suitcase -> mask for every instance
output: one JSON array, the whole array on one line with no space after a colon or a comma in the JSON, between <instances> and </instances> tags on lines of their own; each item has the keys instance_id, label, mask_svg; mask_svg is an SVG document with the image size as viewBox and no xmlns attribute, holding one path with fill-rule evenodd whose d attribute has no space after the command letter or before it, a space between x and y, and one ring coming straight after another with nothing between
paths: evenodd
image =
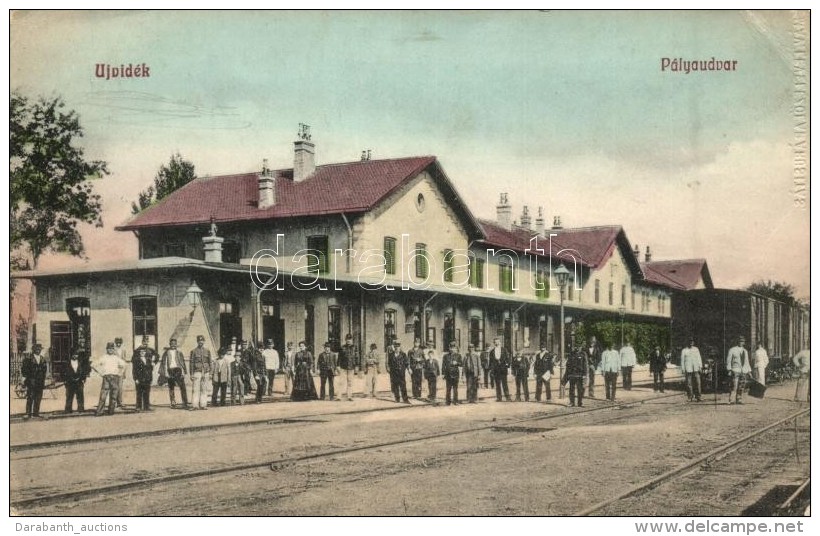
<instances>
[{"instance_id":1,"label":"suitcase","mask_svg":"<svg viewBox=\"0 0 820 536\"><path fill-rule=\"evenodd\" d=\"M764 398L765 392L767 387L751 377L748 381L748 390L749 396L760 399Z\"/></svg>"}]
</instances>

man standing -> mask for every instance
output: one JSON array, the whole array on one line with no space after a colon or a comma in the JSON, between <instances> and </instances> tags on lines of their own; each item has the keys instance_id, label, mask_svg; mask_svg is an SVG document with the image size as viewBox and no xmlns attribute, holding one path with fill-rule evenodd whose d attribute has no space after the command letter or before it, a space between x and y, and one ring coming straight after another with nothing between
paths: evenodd
<instances>
[{"instance_id":1,"label":"man standing","mask_svg":"<svg viewBox=\"0 0 820 536\"><path fill-rule=\"evenodd\" d=\"M204 347L205 337L201 335L197 335L197 347L192 350L190 354L190 370L192 385L192 405L191 410L199 409L203 410L207 409L208 386L212 363L212 359L210 350Z\"/></svg>"},{"instance_id":2,"label":"man standing","mask_svg":"<svg viewBox=\"0 0 820 536\"><path fill-rule=\"evenodd\" d=\"M481 371L481 355L477 352L472 344L469 344L467 353L464 359L464 373L466 382L467 394L467 399L468 403L477 403L479 382Z\"/></svg>"},{"instance_id":3,"label":"man standing","mask_svg":"<svg viewBox=\"0 0 820 536\"><path fill-rule=\"evenodd\" d=\"M412 394L413 398L417 400L421 398L423 373L425 360L424 351L420 346L420 339L416 338L414 341L414 346L408 353L408 358L410 367L411 375Z\"/></svg>"},{"instance_id":4,"label":"man standing","mask_svg":"<svg viewBox=\"0 0 820 536\"><path fill-rule=\"evenodd\" d=\"M601 355L601 360L599 368L604 377L605 387L605 393L606 399L615 402L616 396L616 389L618 373L621 369L620 353L616 350L614 350L611 344L607 344L607 349Z\"/></svg>"},{"instance_id":5,"label":"man standing","mask_svg":"<svg viewBox=\"0 0 820 536\"><path fill-rule=\"evenodd\" d=\"M345 396L348 401L352 401L352 384L354 375L361 371L361 364L360 353L354 344L352 335L347 334L345 338L345 342L338 357L338 367L341 369L345 384Z\"/></svg>"},{"instance_id":6,"label":"man standing","mask_svg":"<svg viewBox=\"0 0 820 536\"><path fill-rule=\"evenodd\" d=\"M623 375L622 381L624 390L630 391L632 387L632 374L633 368L637 363L636 354L630 340L626 339L624 346L620 350L620 357L621 371Z\"/></svg>"},{"instance_id":7,"label":"man standing","mask_svg":"<svg viewBox=\"0 0 820 536\"><path fill-rule=\"evenodd\" d=\"M597 342L596 337L592 335L585 350L587 355L588 371L588 397L594 397L595 374L599 367L602 358L601 349Z\"/></svg>"},{"instance_id":8,"label":"man standing","mask_svg":"<svg viewBox=\"0 0 820 536\"><path fill-rule=\"evenodd\" d=\"M117 406L121 408L123 407L122 396L127 384L130 384L132 378L128 378L131 371L131 358L128 354L127 350L123 346L123 339L120 337L116 337L114 341L115 345L115 352L119 358L123 360L126 364L125 368L120 379L120 384L118 387L118 393Z\"/></svg>"},{"instance_id":9,"label":"man standing","mask_svg":"<svg viewBox=\"0 0 820 536\"><path fill-rule=\"evenodd\" d=\"M132 376L135 382L136 388L136 407L137 411L151 411L150 402L150 392L153 379L153 362L148 352L150 349L145 346L140 346L135 350L135 354L132 358Z\"/></svg>"},{"instance_id":10,"label":"man standing","mask_svg":"<svg viewBox=\"0 0 820 536\"><path fill-rule=\"evenodd\" d=\"M490 351L489 361L492 372L496 390L497 401L502 401L502 390L506 400L511 401L507 380L507 376L510 363L509 356L506 349L501 346L500 339L496 337L493 340L493 347Z\"/></svg>"},{"instance_id":11,"label":"man standing","mask_svg":"<svg viewBox=\"0 0 820 536\"><path fill-rule=\"evenodd\" d=\"M317 365L320 376L320 390L319 399L324 401L325 395L325 389L326 383L329 384L329 400L332 401L335 399L334 386L334 377L336 373L337 365L337 360L336 355L331 350L331 343L327 341L324 345L324 351L318 356Z\"/></svg>"},{"instance_id":12,"label":"man standing","mask_svg":"<svg viewBox=\"0 0 820 536\"><path fill-rule=\"evenodd\" d=\"M546 345L543 341L540 346L540 351L536 354L533 367L536 383L536 391L535 395L537 403L541 401L542 385L544 388L547 402L551 401L551 391L550 380L554 372L554 365L552 355L546 349Z\"/></svg>"},{"instance_id":13,"label":"man standing","mask_svg":"<svg viewBox=\"0 0 820 536\"><path fill-rule=\"evenodd\" d=\"M489 357L492 346L488 343L485 348L481 353L481 364L483 375L483 384L485 389L489 388L489 378L491 373Z\"/></svg>"},{"instance_id":14,"label":"man standing","mask_svg":"<svg viewBox=\"0 0 820 536\"><path fill-rule=\"evenodd\" d=\"M389 349L387 366L390 376L391 390L394 396L396 402L402 401L409 404L406 387L406 371L409 365L407 356L401 349L401 342L397 339L394 341L392 350Z\"/></svg>"},{"instance_id":15,"label":"man standing","mask_svg":"<svg viewBox=\"0 0 820 536\"><path fill-rule=\"evenodd\" d=\"M262 403L264 395L266 394L268 389L267 384L268 379L267 374L266 360L262 352L255 348L252 354L252 374L256 387L256 394L255 401L257 404Z\"/></svg>"},{"instance_id":16,"label":"man standing","mask_svg":"<svg viewBox=\"0 0 820 536\"><path fill-rule=\"evenodd\" d=\"M232 365L228 362L228 357L231 353L229 349L224 348L220 350L217 360L213 364L211 376L212 386L212 391L211 406L217 406L217 397L219 394L219 406L225 406L227 387L231 380L230 370Z\"/></svg>"},{"instance_id":17,"label":"man standing","mask_svg":"<svg viewBox=\"0 0 820 536\"><path fill-rule=\"evenodd\" d=\"M45 388L46 380L50 373L48 360L42 354L42 345L36 342L32 347L32 354L24 358L21 364L21 374L23 378L23 383L26 388L26 414L25 418L38 417L44 388Z\"/></svg>"},{"instance_id":18,"label":"man standing","mask_svg":"<svg viewBox=\"0 0 820 536\"><path fill-rule=\"evenodd\" d=\"M123 360L116 355L115 344L109 341L106 346L106 354L99 361L97 371L103 378L98 406L96 412L96 416L101 416L104 411L106 403L108 403L108 414L113 415L115 410L117 398L117 393L125 364Z\"/></svg>"},{"instance_id":19,"label":"man standing","mask_svg":"<svg viewBox=\"0 0 820 536\"><path fill-rule=\"evenodd\" d=\"M667 367L666 358L661 351L660 347L656 345L649 358L650 371L653 375L653 392L659 392L664 393L664 374Z\"/></svg>"},{"instance_id":20,"label":"man standing","mask_svg":"<svg viewBox=\"0 0 820 536\"><path fill-rule=\"evenodd\" d=\"M185 376L187 372L183 353L177 347L177 341L174 337L169 340L169 347L165 349L160 360L160 369L165 375L167 379L169 392L170 404L172 408L176 408L174 386L178 387L181 393L184 409L188 409L189 407L185 382Z\"/></svg>"},{"instance_id":21,"label":"man standing","mask_svg":"<svg viewBox=\"0 0 820 536\"><path fill-rule=\"evenodd\" d=\"M295 351L294 351L292 342L288 342L280 363L280 372L284 379L284 392L286 397L291 395L292 389L293 372Z\"/></svg>"},{"instance_id":22,"label":"man standing","mask_svg":"<svg viewBox=\"0 0 820 536\"><path fill-rule=\"evenodd\" d=\"M744 348L745 340L744 336L739 336L736 346L729 349L726 360L726 369L732 378L732 387L729 399L729 403L743 404L742 399L743 390L745 386L747 374L751 373L751 368L748 351Z\"/></svg>"},{"instance_id":23,"label":"man standing","mask_svg":"<svg viewBox=\"0 0 820 536\"><path fill-rule=\"evenodd\" d=\"M446 391L445 401L446 405L451 405L451 399L453 404L459 404L458 395L458 382L461 369L463 365L463 359L457 350L457 345L456 341L451 341L449 347L449 352L443 356L442 373L445 379Z\"/></svg>"},{"instance_id":24,"label":"man standing","mask_svg":"<svg viewBox=\"0 0 820 536\"><path fill-rule=\"evenodd\" d=\"M767 351L763 348L762 343L758 341L756 349L753 355L753 369L755 373L755 378L758 383L765 385L766 381L765 370L769 363L769 357Z\"/></svg>"},{"instance_id":25,"label":"man standing","mask_svg":"<svg viewBox=\"0 0 820 536\"><path fill-rule=\"evenodd\" d=\"M687 393L687 397L689 401L695 400L700 403L701 399L701 388L700 373L703 365L701 355L698 348L695 345L694 339L690 339L689 347L682 349L680 361L681 363L681 371L685 374Z\"/></svg>"},{"instance_id":26,"label":"man standing","mask_svg":"<svg viewBox=\"0 0 820 536\"><path fill-rule=\"evenodd\" d=\"M563 385L569 384L569 395L571 407L576 405L576 394L578 407L583 407L582 403L584 390L583 383L589 372L588 355L588 349L581 348L577 348L567 359L566 367L564 376L561 380Z\"/></svg>"},{"instance_id":27,"label":"man standing","mask_svg":"<svg viewBox=\"0 0 820 536\"><path fill-rule=\"evenodd\" d=\"M247 373L245 364L241 361L240 355L233 351L233 358L229 364L229 370L227 376L227 381L229 381L231 386L231 405L234 405L234 402L237 398L240 405L244 404L245 387L244 378Z\"/></svg>"},{"instance_id":28,"label":"man standing","mask_svg":"<svg viewBox=\"0 0 820 536\"><path fill-rule=\"evenodd\" d=\"M69 361L64 368L63 377L65 384L65 392L66 398L64 411L67 413L72 413L73 401L76 395L78 413L84 411L84 383L90 371L89 366L86 360L80 360L79 351L72 351Z\"/></svg>"},{"instance_id":29,"label":"man standing","mask_svg":"<svg viewBox=\"0 0 820 536\"><path fill-rule=\"evenodd\" d=\"M521 394L522 388L524 393L524 400L528 402L529 401L528 380L530 364L528 358L519 353L517 353L513 358L511 367L515 378L516 388L516 401L521 401Z\"/></svg>"},{"instance_id":30,"label":"man standing","mask_svg":"<svg viewBox=\"0 0 820 536\"><path fill-rule=\"evenodd\" d=\"M280 369L281 365L279 355L273 344L273 340L269 338L265 342L265 347L261 352L266 372L267 386L267 396L273 396L273 384L276 372Z\"/></svg>"},{"instance_id":31,"label":"man standing","mask_svg":"<svg viewBox=\"0 0 820 536\"><path fill-rule=\"evenodd\" d=\"M135 349L132 359L133 361L133 357L138 356L140 351L144 351L147 360L149 360L152 365L151 369L153 369L153 365L157 365L159 361L159 357L153 348L149 347L150 339L148 335L142 337L141 345ZM154 379L152 375L152 383Z\"/></svg>"},{"instance_id":32,"label":"man standing","mask_svg":"<svg viewBox=\"0 0 820 536\"><path fill-rule=\"evenodd\" d=\"M245 393L249 393L253 392L253 386L251 382L251 377L252 373L255 369L256 355L256 349L252 347L247 339L243 339L241 343L240 360L243 364L244 375L242 378Z\"/></svg>"},{"instance_id":33,"label":"man standing","mask_svg":"<svg viewBox=\"0 0 820 536\"><path fill-rule=\"evenodd\" d=\"M428 348L427 355L424 366L424 371L425 377L428 383L428 401L433 404L436 404L437 388L437 380L440 375L440 369L439 364L434 355L434 350Z\"/></svg>"},{"instance_id":34,"label":"man standing","mask_svg":"<svg viewBox=\"0 0 820 536\"><path fill-rule=\"evenodd\" d=\"M365 371L365 395L376 399L376 388L378 376L381 372L381 358L377 350L377 345L373 342L370 346L370 350L364 359Z\"/></svg>"}]
</instances>

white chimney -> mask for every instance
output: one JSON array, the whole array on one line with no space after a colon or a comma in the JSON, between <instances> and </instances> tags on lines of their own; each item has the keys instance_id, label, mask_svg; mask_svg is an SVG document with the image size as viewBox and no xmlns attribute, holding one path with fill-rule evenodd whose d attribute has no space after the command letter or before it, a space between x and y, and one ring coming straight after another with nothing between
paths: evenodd
<instances>
[{"instance_id":1,"label":"white chimney","mask_svg":"<svg viewBox=\"0 0 820 536\"><path fill-rule=\"evenodd\" d=\"M294 142L294 158L293 181L299 182L307 178L313 174L315 170L315 146L311 141L310 126L305 124L300 123L299 126L298 140Z\"/></svg>"},{"instance_id":2,"label":"white chimney","mask_svg":"<svg viewBox=\"0 0 820 536\"><path fill-rule=\"evenodd\" d=\"M557 229L562 229L561 218L559 215L555 215L557 216L554 216L554 222L552 228L552 229L559 230Z\"/></svg>"},{"instance_id":3,"label":"white chimney","mask_svg":"<svg viewBox=\"0 0 820 536\"><path fill-rule=\"evenodd\" d=\"M633 252L635 256L638 261L640 260L640 248L638 244L635 244Z\"/></svg>"},{"instance_id":4,"label":"white chimney","mask_svg":"<svg viewBox=\"0 0 820 536\"><path fill-rule=\"evenodd\" d=\"M521 226L527 229L531 229L531 218L529 214L528 207L523 205L523 209L521 217Z\"/></svg>"},{"instance_id":5,"label":"white chimney","mask_svg":"<svg viewBox=\"0 0 820 536\"><path fill-rule=\"evenodd\" d=\"M544 236L545 228L545 222L543 216L543 207L538 207L538 215L535 221L535 230L536 234L540 236Z\"/></svg>"},{"instance_id":6,"label":"white chimney","mask_svg":"<svg viewBox=\"0 0 820 536\"><path fill-rule=\"evenodd\" d=\"M501 193L499 203L496 208L497 210L497 223L502 227L508 230L511 229L512 217L512 208L508 202L507 193Z\"/></svg>"},{"instance_id":7,"label":"white chimney","mask_svg":"<svg viewBox=\"0 0 820 536\"><path fill-rule=\"evenodd\" d=\"M650 247L648 246L646 247L645 258L645 262L651 262L652 255L651 254Z\"/></svg>"},{"instance_id":8,"label":"white chimney","mask_svg":"<svg viewBox=\"0 0 820 536\"><path fill-rule=\"evenodd\" d=\"M265 209L274 205L276 201L275 196L275 179L268 167L267 159L264 159L262 171L258 176L258 185L259 193L258 208Z\"/></svg>"}]
</instances>

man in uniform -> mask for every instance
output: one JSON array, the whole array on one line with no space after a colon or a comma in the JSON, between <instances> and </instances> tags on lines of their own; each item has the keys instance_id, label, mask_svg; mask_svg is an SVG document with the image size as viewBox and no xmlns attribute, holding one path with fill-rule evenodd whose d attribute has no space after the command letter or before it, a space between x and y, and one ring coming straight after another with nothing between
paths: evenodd
<instances>
[{"instance_id":1,"label":"man in uniform","mask_svg":"<svg viewBox=\"0 0 820 536\"><path fill-rule=\"evenodd\" d=\"M658 392L656 391L664 392L664 374L667 367L666 358L661 351L660 346L656 345L649 358L650 371L653 376L653 391Z\"/></svg>"},{"instance_id":2,"label":"man in uniform","mask_svg":"<svg viewBox=\"0 0 820 536\"><path fill-rule=\"evenodd\" d=\"M461 369L463 365L463 357L458 353L456 341L451 341L449 347L449 352L443 356L442 373L445 379L446 391L445 401L446 405L450 405L452 399L452 403L459 404L458 395L458 382Z\"/></svg>"},{"instance_id":3,"label":"man in uniform","mask_svg":"<svg viewBox=\"0 0 820 536\"><path fill-rule=\"evenodd\" d=\"M425 358L424 351L421 347L420 339L416 338L414 341L414 346L408 353L408 358L410 367L411 375L412 395L414 399L420 399L422 392L422 383Z\"/></svg>"},{"instance_id":4,"label":"man in uniform","mask_svg":"<svg viewBox=\"0 0 820 536\"><path fill-rule=\"evenodd\" d=\"M594 397L594 388L596 371L599 367L601 360L601 349L597 342L596 337L591 336L585 350L587 355L588 371L588 397Z\"/></svg>"},{"instance_id":5,"label":"man in uniform","mask_svg":"<svg viewBox=\"0 0 820 536\"><path fill-rule=\"evenodd\" d=\"M601 355L601 361L598 369L603 373L605 388L605 396L608 401L615 402L616 396L617 377L621 369L620 353L614 349L612 343L607 343L605 351Z\"/></svg>"},{"instance_id":6,"label":"man in uniform","mask_svg":"<svg viewBox=\"0 0 820 536\"><path fill-rule=\"evenodd\" d=\"M397 338L393 343L393 348L388 350L388 354L387 365L390 376L391 390L394 396L396 402L402 401L409 404L406 387L406 371L409 365L407 356L401 349L401 343Z\"/></svg>"},{"instance_id":7,"label":"man in uniform","mask_svg":"<svg viewBox=\"0 0 820 536\"><path fill-rule=\"evenodd\" d=\"M576 348L567 359L566 367L564 376L561 380L563 385L569 384L569 390L570 406L576 406L576 395L577 397L577 406L582 407L583 396L584 390L583 383L589 372L588 355L588 348Z\"/></svg>"},{"instance_id":8,"label":"man in uniform","mask_svg":"<svg viewBox=\"0 0 820 536\"><path fill-rule=\"evenodd\" d=\"M508 369L510 365L509 356L505 348L502 347L499 338L494 338L493 343L493 347L489 352L489 360L495 384L496 393L498 402L502 401L502 390L506 400L511 401L507 380Z\"/></svg>"},{"instance_id":9,"label":"man in uniform","mask_svg":"<svg viewBox=\"0 0 820 536\"><path fill-rule=\"evenodd\" d=\"M473 345L469 343L467 352L464 358L464 373L467 391L467 399L468 403L477 403L479 382L481 371L481 355L475 350Z\"/></svg>"},{"instance_id":10,"label":"man in uniform","mask_svg":"<svg viewBox=\"0 0 820 536\"><path fill-rule=\"evenodd\" d=\"M436 401L437 391L437 380L440 375L440 369L439 364L434 355L434 350L428 348L424 366L424 374L428 384L428 400L434 405Z\"/></svg>"},{"instance_id":11,"label":"man in uniform","mask_svg":"<svg viewBox=\"0 0 820 536\"><path fill-rule=\"evenodd\" d=\"M76 396L78 412L84 412L84 383L90 372L90 368L86 359L80 359L80 352L74 350L71 354L69 362L65 366L63 374L63 379L65 383L65 392L66 400L64 409L65 413L71 413L73 408L73 400Z\"/></svg>"},{"instance_id":12,"label":"man in uniform","mask_svg":"<svg viewBox=\"0 0 820 536\"><path fill-rule=\"evenodd\" d=\"M620 361L622 376L622 385L624 390L630 391L632 387L632 375L633 367L637 364L637 360L635 351L631 344L630 340L626 339L624 346L620 350Z\"/></svg>"},{"instance_id":13,"label":"man in uniform","mask_svg":"<svg viewBox=\"0 0 820 536\"><path fill-rule=\"evenodd\" d=\"M523 388L525 402L529 400L528 380L530 364L526 356L525 356L520 353L517 353L513 358L511 366L515 378L516 388L516 401L521 401L521 392Z\"/></svg>"},{"instance_id":14,"label":"man in uniform","mask_svg":"<svg viewBox=\"0 0 820 536\"><path fill-rule=\"evenodd\" d=\"M243 339L241 343L240 360L243 364L244 375L242 378L245 393L251 393L254 389L251 379L252 373L255 369L256 357L256 349L252 347L247 339Z\"/></svg>"},{"instance_id":15,"label":"man in uniform","mask_svg":"<svg viewBox=\"0 0 820 536\"><path fill-rule=\"evenodd\" d=\"M489 379L491 375L490 363L489 359L490 351L493 345L487 344L485 348L481 353L481 364L483 375L483 384L485 389L490 387ZM492 386L494 387L494 382Z\"/></svg>"},{"instance_id":16,"label":"man in uniform","mask_svg":"<svg viewBox=\"0 0 820 536\"><path fill-rule=\"evenodd\" d=\"M542 342L538 353L536 354L533 367L536 383L536 390L535 397L537 402L541 402L542 385L544 389L547 402L551 401L551 390L550 381L551 377L554 373L554 365L552 355L546 349L546 343ZM547 378L544 377L548 372Z\"/></svg>"},{"instance_id":17,"label":"man in uniform","mask_svg":"<svg viewBox=\"0 0 820 536\"><path fill-rule=\"evenodd\" d=\"M185 382L185 376L187 372L183 353L177 347L177 341L174 337L169 340L169 347L166 348L160 360L160 370L164 372L167 379L169 392L170 403L172 408L176 408L174 386L178 387L181 393L184 409L188 409L189 407Z\"/></svg>"},{"instance_id":18,"label":"man in uniform","mask_svg":"<svg viewBox=\"0 0 820 536\"><path fill-rule=\"evenodd\" d=\"M198 409L207 410L208 386L210 376L212 361L210 350L204 347L205 337L201 335L197 335L197 347L192 350L190 354L190 370L192 385L192 410Z\"/></svg>"},{"instance_id":19,"label":"man in uniform","mask_svg":"<svg viewBox=\"0 0 820 536\"><path fill-rule=\"evenodd\" d=\"M24 358L21 365L21 374L23 378L23 383L26 388L26 414L25 418L35 417L39 417L39 411L44 389L46 384L46 380L49 375L49 362L42 354L42 345L36 342L32 347L32 354Z\"/></svg>"},{"instance_id":20,"label":"man in uniform","mask_svg":"<svg viewBox=\"0 0 820 536\"><path fill-rule=\"evenodd\" d=\"M338 357L338 366L341 371L342 377L345 384L345 396L348 401L352 401L352 384L354 376L361 371L361 361L360 354L357 348L353 343L353 335L347 334L345 338L345 342Z\"/></svg>"},{"instance_id":21,"label":"man in uniform","mask_svg":"<svg viewBox=\"0 0 820 536\"><path fill-rule=\"evenodd\" d=\"M687 397L689 401L695 400L700 403L701 399L701 388L700 373L703 365L701 355L698 348L695 345L694 339L690 339L689 347L684 348L681 352L680 363L681 371L684 373L686 381Z\"/></svg>"},{"instance_id":22,"label":"man in uniform","mask_svg":"<svg viewBox=\"0 0 820 536\"><path fill-rule=\"evenodd\" d=\"M147 346L140 346L135 350L135 354L132 358L132 376L136 385L136 407L137 411L151 411L150 402L150 395L151 385L153 381L153 362Z\"/></svg>"},{"instance_id":23,"label":"man in uniform","mask_svg":"<svg viewBox=\"0 0 820 536\"><path fill-rule=\"evenodd\" d=\"M743 404L742 399L743 390L745 386L747 376L751 371L749 352L744 348L745 340L744 336L739 336L736 346L729 349L726 360L726 370L731 375L732 381L732 387L729 398L729 403Z\"/></svg>"},{"instance_id":24,"label":"man in uniform","mask_svg":"<svg viewBox=\"0 0 820 536\"><path fill-rule=\"evenodd\" d=\"M317 365L320 376L320 390L319 399L324 401L325 395L325 389L327 383L328 385L329 401L335 400L334 383L334 377L338 366L336 354L331 351L331 342L326 342L322 353L318 356Z\"/></svg>"}]
</instances>

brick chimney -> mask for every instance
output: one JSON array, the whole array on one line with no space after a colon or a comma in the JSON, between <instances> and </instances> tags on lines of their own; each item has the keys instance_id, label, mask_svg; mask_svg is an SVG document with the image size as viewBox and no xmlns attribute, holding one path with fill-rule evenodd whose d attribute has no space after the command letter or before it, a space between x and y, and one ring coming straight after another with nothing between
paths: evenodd
<instances>
[{"instance_id":1,"label":"brick chimney","mask_svg":"<svg viewBox=\"0 0 820 536\"><path fill-rule=\"evenodd\" d=\"M521 226L527 229L531 229L531 218L526 204L523 209L520 221L521 222Z\"/></svg>"},{"instance_id":2,"label":"brick chimney","mask_svg":"<svg viewBox=\"0 0 820 536\"><path fill-rule=\"evenodd\" d=\"M275 178L269 168L267 159L264 159L261 173L258 176L258 187L259 191L258 208L261 209L265 209L274 205L276 201L275 194Z\"/></svg>"},{"instance_id":3,"label":"brick chimney","mask_svg":"<svg viewBox=\"0 0 820 536\"><path fill-rule=\"evenodd\" d=\"M635 244L633 252L635 256L635 257L639 262L640 258L640 248L638 244Z\"/></svg>"},{"instance_id":4,"label":"brick chimney","mask_svg":"<svg viewBox=\"0 0 820 536\"><path fill-rule=\"evenodd\" d=\"M553 224L552 229L557 230L562 229L561 217L560 215L556 215L555 217L554 215L554 220Z\"/></svg>"},{"instance_id":5,"label":"brick chimney","mask_svg":"<svg viewBox=\"0 0 820 536\"><path fill-rule=\"evenodd\" d=\"M650 247L648 246L646 247L645 258L645 262L651 262L652 255L651 254Z\"/></svg>"},{"instance_id":6,"label":"brick chimney","mask_svg":"<svg viewBox=\"0 0 820 536\"><path fill-rule=\"evenodd\" d=\"M511 229L512 217L512 208L508 201L507 193L501 193L499 203L496 208L497 210L497 223L502 227L508 230Z\"/></svg>"},{"instance_id":7,"label":"brick chimney","mask_svg":"<svg viewBox=\"0 0 820 536\"><path fill-rule=\"evenodd\" d=\"M538 215L535 221L535 231L538 236L543 236L545 231L545 222L543 216L543 207L538 207Z\"/></svg>"},{"instance_id":8,"label":"brick chimney","mask_svg":"<svg viewBox=\"0 0 820 536\"><path fill-rule=\"evenodd\" d=\"M298 139L294 143L294 161L293 178L294 182L299 182L307 178L313 174L315 170L315 146L311 141L310 126L305 124L299 123Z\"/></svg>"}]
</instances>

